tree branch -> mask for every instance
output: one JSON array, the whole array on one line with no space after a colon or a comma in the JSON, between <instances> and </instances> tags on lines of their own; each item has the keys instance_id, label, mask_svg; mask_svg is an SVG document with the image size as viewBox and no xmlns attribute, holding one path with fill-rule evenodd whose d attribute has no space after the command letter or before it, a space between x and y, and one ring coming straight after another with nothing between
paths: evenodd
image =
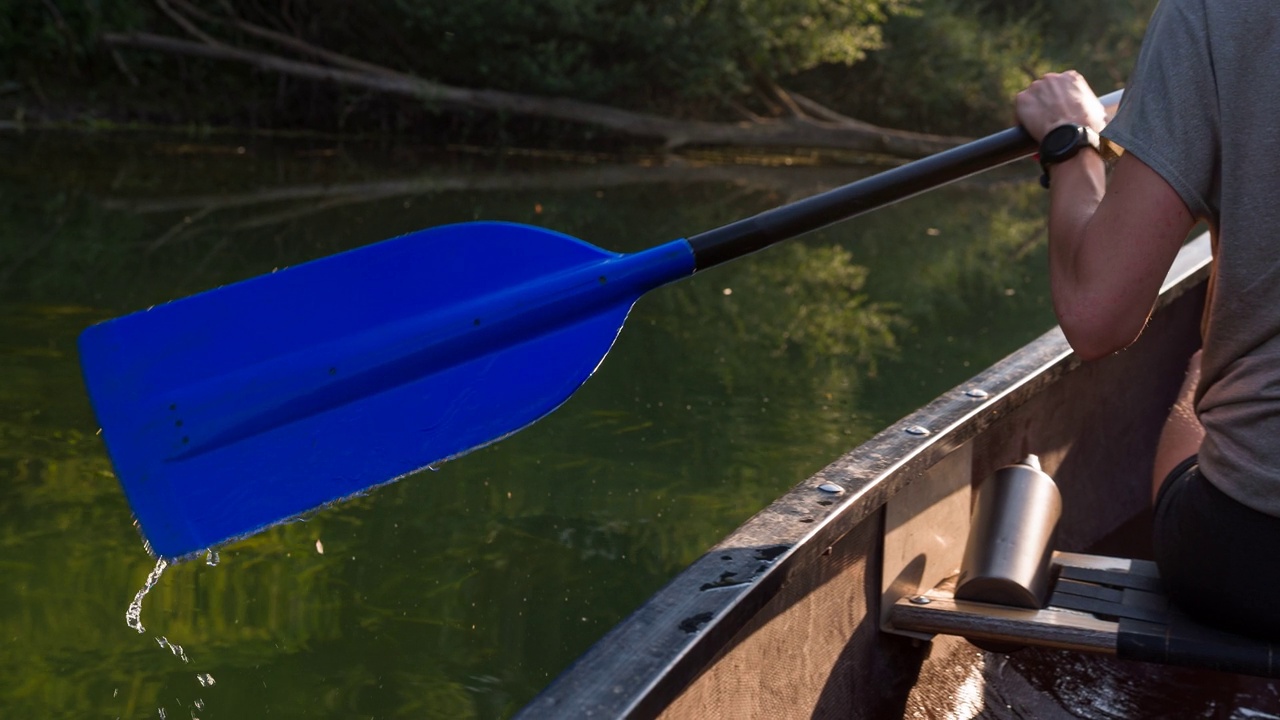
<instances>
[{"instance_id":1,"label":"tree branch","mask_svg":"<svg viewBox=\"0 0 1280 720\"><path fill-rule=\"evenodd\" d=\"M183 0L167 0L183 9L188 14L207 23L221 25L228 24L252 36L267 40L297 52L317 58L336 66L369 73L394 75L400 74L389 68L362 61L312 45L298 38L239 19L224 20L211 15Z\"/></svg>"},{"instance_id":2,"label":"tree branch","mask_svg":"<svg viewBox=\"0 0 1280 720\"><path fill-rule=\"evenodd\" d=\"M857 127L865 129L872 129L876 127L866 122L856 120L843 115L803 95L787 90L787 94L793 99L796 104L812 116L821 120L838 123L851 127Z\"/></svg>"},{"instance_id":3,"label":"tree branch","mask_svg":"<svg viewBox=\"0 0 1280 720\"><path fill-rule=\"evenodd\" d=\"M765 78L761 78L760 83L765 89L771 97L775 99L782 104L793 117L799 119L806 119L809 117L804 110L792 97L790 93L781 87L771 79Z\"/></svg>"},{"instance_id":4,"label":"tree branch","mask_svg":"<svg viewBox=\"0 0 1280 720\"><path fill-rule=\"evenodd\" d=\"M159 9L176 24L193 36L205 43L212 46L220 46L223 44L205 33L197 27L186 18L169 6L166 0L153 0Z\"/></svg>"},{"instance_id":5,"label":"tree branch","mask_svg":"<svg viewBox=\"0 0 1280 720\"><path fill-rule=\"evenodd\" d=\"M109 51L117 68L127 79L130 84L134 87L140 87L140 82L136 75L131 71L118 49L112 46Z\"/></svg>"}]
</instances>

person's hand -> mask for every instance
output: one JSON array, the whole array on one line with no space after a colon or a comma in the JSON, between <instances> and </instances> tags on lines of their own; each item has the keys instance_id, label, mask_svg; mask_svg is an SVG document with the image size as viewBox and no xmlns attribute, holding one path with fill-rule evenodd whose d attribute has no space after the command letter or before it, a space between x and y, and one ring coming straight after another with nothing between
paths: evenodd
<instances>
[{"instance_id":1,"label":"person's hand","mask_svg":"<svg viewBox=\"0 0 1280 720\"><path fill-rule=\"evenodd\" d=\"M1051 130L1065 124L1081 124L1100 132L1107 122L1105 109L1082 75L1073 70L1062 73L1050 73L1032 83L1028 88L1017 95L1015 103L1015 112L1017 120L1038 143Z\"/></svg>"}]
</instances>

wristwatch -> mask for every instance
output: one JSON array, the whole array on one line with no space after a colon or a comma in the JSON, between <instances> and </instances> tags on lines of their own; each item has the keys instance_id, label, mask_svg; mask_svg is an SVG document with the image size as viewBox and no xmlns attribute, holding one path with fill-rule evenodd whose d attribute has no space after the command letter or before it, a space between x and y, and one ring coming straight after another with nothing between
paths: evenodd
<instances>
[{"instance_id":1,"label":"wristwatch","mask_svg":"<svg viewBox=\"0 0 1280 720\"><path fill-rule=\"evenodd\" d=\"M1039 158L1043 173L1040 180L1041 184L1045 189L1049 188L1049 167L1074 157L1082 148L1089 147L1101 154L1101 138L1092 128L1077 124L1064 124L1053 129L1043 137L1040 145Z\"/></svg>"}]
</instances>

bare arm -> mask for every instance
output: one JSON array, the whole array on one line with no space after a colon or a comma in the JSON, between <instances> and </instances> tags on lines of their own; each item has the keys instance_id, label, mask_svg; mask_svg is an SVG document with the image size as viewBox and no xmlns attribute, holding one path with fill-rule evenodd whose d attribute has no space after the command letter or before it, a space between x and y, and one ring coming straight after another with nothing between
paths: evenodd
<instances>
[{"instance_id":1,"label":"bare arm","mask_svg":"<svg viewBox=\"0 0 1280 720\"><path fill-rule=\"evenodd\" d=\"M1104 163L1098 153L1083 151L1073 158L1052 167L1049 224L1050 279L1055 313L1070 344L1082 359L1094 359L1118 351L1133 342L1144 328L1164 277L1194 221L1185 203L1162 177L1129 152L1120 159L1107 188ZM1101 106L1081 75L1071 72L1047 75L1018 96L1016 107L1019 121L1037 140L1060 124L1081 123L1100 130L1105 122Z\"/></svg>"}]
</instances>

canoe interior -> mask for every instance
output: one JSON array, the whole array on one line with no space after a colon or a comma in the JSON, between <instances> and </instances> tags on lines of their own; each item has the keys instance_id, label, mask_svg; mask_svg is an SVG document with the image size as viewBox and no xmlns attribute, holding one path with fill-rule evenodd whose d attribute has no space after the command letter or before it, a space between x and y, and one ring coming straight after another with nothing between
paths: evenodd
<instances>
[{"instance_id":1,"label":"canoe interior","mask_svg":"<svg viewBox=\"0 0 1280 720\"><path fill-rule=\"evenodd\" d=\"M1106 359L1081 366L1056 328L872 438L788 492L699 559L601 640L521 712L518 717L652 717L681 718L946 716L951 710L1008 708L1008 716L1062 717L1061 706L1044 701L1046 680L1034 672L1004 673L1004 657L982 652L961 639L940 637L930 643L881 631L882 595L926 589L953 568L956 544L963 550L970 487L999 468L1034 452L1060 487L1064 505L1057 548L1083 552L1144 511L1149 505L1151 460L1160 427L1182 379L1187 360L1197 347L1209 256L1207 236L1189 243L1175 264L1150 325L1135 346ZM1131 675L1167 672L1160 668L1106 658L1114 672ZM1075 657L1028 650L1053 668L1076 661ZM1151 681L1132 681L1136 693L1150 693ZM821 490L823 483L841 487L839 495Z\"/></svg>"}]
</instances>

